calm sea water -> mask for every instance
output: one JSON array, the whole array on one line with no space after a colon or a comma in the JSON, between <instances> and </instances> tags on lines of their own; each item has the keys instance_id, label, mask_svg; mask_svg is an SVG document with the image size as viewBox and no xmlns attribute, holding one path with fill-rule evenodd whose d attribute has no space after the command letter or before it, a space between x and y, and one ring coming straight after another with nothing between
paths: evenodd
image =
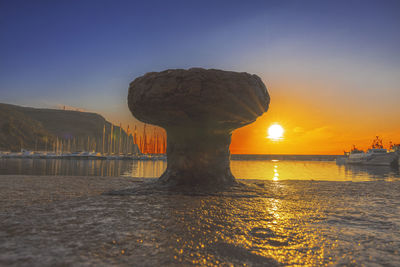
<instances>
[{"instance_id":1,"label":"calm sea water","mask_svg":"<svg viewBox=\"0 0 400 267\"><path fill-rule=\"evenodd\" d=\"M360 181L383 180L389 181L400 179L399 169L385 166L356 166L338 165L332 161L289 161L267 160L231 160L231 171L237 179L272 180L311 180L334 181ZM54 159L0 159L0 175L18 174L23 175L42 175L65 176L115 176L157 178L166 170L167 162L162 160L150 161L101 160L76 160Z\"/></svg>"}]
</instances>

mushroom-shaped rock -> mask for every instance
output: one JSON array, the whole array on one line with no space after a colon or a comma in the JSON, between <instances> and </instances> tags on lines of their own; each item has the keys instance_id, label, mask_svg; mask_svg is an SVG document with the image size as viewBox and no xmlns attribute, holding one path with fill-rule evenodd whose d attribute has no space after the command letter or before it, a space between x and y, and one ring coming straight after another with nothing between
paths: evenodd
<instances>
[{"instance_id":1,"label":"mushroom-shaped rock","mask_svg":"<svg viewBox=\"0 0 400 267\"><path fill-rule=\"evenodd\" d=\"M173 186L196 186L219 187L234 184L235 180L230 170L230 154L229 147L233 130L251 123L268 109L270 99L266 87L258 76L242 72L242 73L212 69L193 68L188 70L178 69L148 73L135 79L130 85L128 99L128 105L133 115L139 120L165 128L167 133L167 168L164 174L158 179L161 183Z\"/></svg>"}]
</instances>

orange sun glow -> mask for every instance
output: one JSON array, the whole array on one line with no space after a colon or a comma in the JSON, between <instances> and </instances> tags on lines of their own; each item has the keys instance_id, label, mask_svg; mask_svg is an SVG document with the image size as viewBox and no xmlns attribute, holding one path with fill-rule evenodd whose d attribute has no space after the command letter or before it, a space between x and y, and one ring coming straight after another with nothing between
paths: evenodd
<instances>
[{"instance_id":1,"label":"orange sun glow","mask_svg":"<svg viewBox=\"0 0 400 267\"><path fill-rule=\"evenodd\" d=\"M268 129L268 138L274 141L281 140L283 137L284 130L281 125L277 124L272 124Z\"/></svg>"}]
</instances>

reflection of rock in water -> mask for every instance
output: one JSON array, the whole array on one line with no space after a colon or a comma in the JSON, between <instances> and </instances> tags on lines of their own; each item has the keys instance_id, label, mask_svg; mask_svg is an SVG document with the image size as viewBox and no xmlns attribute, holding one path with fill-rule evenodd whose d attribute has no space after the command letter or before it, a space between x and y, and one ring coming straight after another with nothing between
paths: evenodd
<instances>
[{"instance_id":1,"label":"reflection of rock in water","mask_svg":"<svg viewBox=\"0 0 400 267\"><path fill-rule=\"evenodd\" d=\"M351 172L351 174L356 175L354 176L368 174L370 177L375 178L383 179L386 177L394 175L399 175L399 169L397 168L392 167L388 166L382 166L362 165L358 165L346 164L348 165L344 165L346 173L347 172Z\"/></svg>"},{"instance_id":2,"label":"reflection of rock in water","mask_svg":"<svg viewBox=\"0 0 400 267\"><path fill-rule=\"evenodd\" d=\"M136 79L130 84L128 100L129 107L135 117L144 122L151 123L165 128L167 132L167 152L168 162L167 169L159 181L163 184L171 186L183 185L188 186L203 186L214 188L234 184L235 179L231 173L229 163L231 134L233 130L253 122L268 109L270 99L265 86L258 76L249 74L216 70L208 70L197 68L186 70L180 69L149 73Z\"/></svg>"},{"instance_id":3,"label":"reflection of rock in water","mask_svg":"<svg viewBox=\"0 0 400 267\"><path fill-rule=\"evenodd\" d=\"M2 193L0 197L0 265L101 265L182 266L195 265L273 266L278 264L315 266L336 265L350 266L375 265L396 266L400 259L400 214L398 210L400 203L400 182L359 182L259 181L249 182L247 187L236 187L224 192L209 194L188 195L180 192L156 191L138 191L128 196L99 195L102 191L122 189L141 182L135 179L108 177L4 177L0 178Z\"/></svg>"}]
</instances>

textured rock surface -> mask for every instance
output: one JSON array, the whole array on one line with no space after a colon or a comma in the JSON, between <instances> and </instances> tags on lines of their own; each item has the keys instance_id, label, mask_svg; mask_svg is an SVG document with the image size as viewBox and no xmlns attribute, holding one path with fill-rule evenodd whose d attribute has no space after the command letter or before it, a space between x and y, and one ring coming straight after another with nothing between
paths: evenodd
<instances>
[{"instance_id":1,"label":"textured rock surface","mask_svg":"<svg viewBox=\"0 0 400 267\"><path fill-rule=\"evenodd\" d=\"M0 266L214 266L397 266L400 261L400 180L387 182L372 176L369 182L292 181L243 181L247 187L234 187L216 194L191 195L163 190L147 192L138 191L128 196L100 195L103 191L143 187L143 181L126 177L80 177L0 175Z\"/></svg>"},{"instance_id":2,"label":"textured rock surface","mask_svg":"<svg viewBox=\"0 0 400 267\"><path fill-rule=\"evenodd\" d=\"M144 122L154 124L165 128L167 132L167 146L168 168L159 181L172 185L200 185L215 186L232 184L234 180L229 168L229 146L233 130L253 122L268 109L270 99L266 87L258 76L245 73L241 73L211 69L192 68L188 70L179 69L148 73L134 80L130 85L128 99L128 105L133 115L138 119Z\"/></svg>"}]
</instances>

